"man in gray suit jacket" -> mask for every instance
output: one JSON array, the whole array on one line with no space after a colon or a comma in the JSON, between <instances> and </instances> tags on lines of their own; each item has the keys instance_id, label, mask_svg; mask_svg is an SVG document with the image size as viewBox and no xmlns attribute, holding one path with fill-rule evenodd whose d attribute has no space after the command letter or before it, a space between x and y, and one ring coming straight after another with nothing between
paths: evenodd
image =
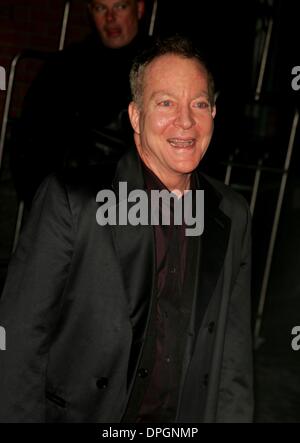
<instances>
[{"instance_id":1,"label":"man in gray suit jacket","mask_svg":"<svg viewBox=\"0 0 300 443\"><path fill-rule=\"evenodd\" d=\"M198 166L210 142L215 114L213 79L204 63L187 40L176 37L157 44L137 59L131 71L132 102L129 106L129 115L133 127L136 147L124 155L115 167L98 166L86 171L65 173L64 177L51 176L41 185L10 266L0 306L0 324L6 333L6 349L0 352L0 422L248 422L252 420L253 403L252 380L252 353L250 319L250 219L248 207L242 198L227 187L201 174ZM204 205L204 230L202 235L187 234L191 221L203 216ZM194 214L178 223L178 200ZM154 223L149 213L159 214L160 223ZM152 197L158 190L163 197L156 203ZM161 222L165 210L169 216L169 223Z\"/></svg>"}]
</instances>

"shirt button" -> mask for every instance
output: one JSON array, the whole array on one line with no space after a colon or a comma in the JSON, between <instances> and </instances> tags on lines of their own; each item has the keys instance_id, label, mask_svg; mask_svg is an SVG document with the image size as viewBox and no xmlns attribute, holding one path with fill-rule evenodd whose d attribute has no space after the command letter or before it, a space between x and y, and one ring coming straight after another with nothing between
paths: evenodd
<instances>
[{"instance_id":1,"label":"shirt button","mask_svg":"<svg viewBox=\"0 0 300 443\"><path fill-rule=\"evenodd\" d=\"M148 369L144 368L140 368L138 371L138 376L141 378L145 378L147 377L149 372Z\"/></svg>"},{"instance_id":2,"label":"shirt button","mask_svg":"<svg viewBox=\"0 0 300 443\"><path fill-rule=\"evenodd\" d=\"M171 358L169 356L165 358L166 363L170 363L171 362Z\"/></svg>"},{"instance_id":3,"label":"shirt button","mask_svg":"<svg viewBox=\"0 0 300 443\"><path fill-rule=\"evenodd\" d=\"M103 377L99 379L98 379L96 383L97 388L101 390L102 389L103 389L107 388L108 384L108 378L104 377Z\"/></svg>"},{"instance_id":4,"label":"shirt button","mask_svg":"<svg viewBox=\"0 0 300 443\"><path fill-rule=\"evenodd\" d=\"M208 326L208 329L209 333L213 333L215 328L215 322L210 322Z\"/></svg>"}]
</instances>

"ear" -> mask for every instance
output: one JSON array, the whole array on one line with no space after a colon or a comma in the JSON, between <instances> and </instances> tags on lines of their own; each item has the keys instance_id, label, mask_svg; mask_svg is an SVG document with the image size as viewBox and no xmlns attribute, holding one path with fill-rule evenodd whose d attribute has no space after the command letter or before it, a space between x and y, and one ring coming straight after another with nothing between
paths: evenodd
<instances>
[{"instance_id":1,"label":"ear","mask_svg":"<svg viewBox=\"0 0 300 443\"><path fill-rule=\"evenodd\" d=\"M140 117L140 111L136 103L132 101L129 105L128 108L128 112L130 121L133 129L136 134L140 134L140 129L139 125Z\"/></svg>"},{"instance_id":2,"label":"ear","mask_svg":"<svg viewBox=\"0 0 300 443\"><path fill-rule=\"evenodd\" d=\"M216 115L216 106L213 106L212 111L212 118L214 119Z\"/></svg>"},{"instance_id":3,"label":"ear","mask_svg":"<svg viewBox=\"0 0 300 443\"><path fill-rule=\"evenodd\" d=\"M139 21L143 16L145 11L145 1L143 0L138 0L137 3L137 7L138 17Z\"/></svg>"}]
</instances>

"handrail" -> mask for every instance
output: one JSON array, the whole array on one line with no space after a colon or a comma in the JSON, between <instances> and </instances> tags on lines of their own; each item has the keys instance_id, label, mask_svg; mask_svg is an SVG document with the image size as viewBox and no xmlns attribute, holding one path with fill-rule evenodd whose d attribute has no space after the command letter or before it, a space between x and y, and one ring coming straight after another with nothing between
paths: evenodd
<instances>
[{"instance_id":1,"label":"handrail","mask_svg":"<svg viewBox=\"0 0 300 443\"><path fill-rule=\"evenodd\" d=\"M284 170L282 177L273 224L265 268L263 278L259 302L255 326L254 336L256 348L260 345L261 340L260 335L265 304L271 267L280 218L289 170L297 132L299 121L299 111L296 109L293 120L291 130L289 142L285 161Z\"/></svg>"},{"instance_id":2,"label":"handrail","mask_svg":"<svg viewBox=\"0 0 300 443\"><path fill-rule=\"evenodd\" d=\"M15 75L17 66L20 61L27 58L31 58L45 60L49 58L49 56L55 54L52 52L44 52L35 50L27 49L17 54L13 59L11 63L10 71L9 75L7 88L4 108L2 124L1 132L0 137L0 171L3 159L4 147L7 129L8 119L12 95L14 84Z\"/></svg>"}]
</instances>

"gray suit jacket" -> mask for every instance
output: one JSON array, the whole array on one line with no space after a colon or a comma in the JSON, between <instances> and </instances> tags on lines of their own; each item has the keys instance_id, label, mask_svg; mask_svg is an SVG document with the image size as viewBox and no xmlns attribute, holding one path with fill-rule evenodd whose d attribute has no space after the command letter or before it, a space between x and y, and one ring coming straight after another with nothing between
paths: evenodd
<instances>
[{"instance_id":1,"label":"gray suit jacket","mask_svg":"<svg viewBox=\"0 0 300 443\"><path fill-rule=\"evenodd\" d=\"M128 190L144 188L140 161L134 149L128 152L120 161L116 170L106 168L83 175L71 174L63 179L53 176L47 179L40 187L10 266L6 283L0 304L0 325L6 329L7 349L0 352L0 422L118 422L122 420L138 367L148 324L150 307L154 292L155 264L153 226L99 226L96 221L96 194L101 189L111 188L117 190L119 181L128 181ZM205 196L205 227L198 250L193 317L185 354L176 422L251 422L253 407L252 378L252 353L250 321L250 219L248 207L242 198L227 187L199 174L199 182Z\"/></svg>"}]
</instances>

